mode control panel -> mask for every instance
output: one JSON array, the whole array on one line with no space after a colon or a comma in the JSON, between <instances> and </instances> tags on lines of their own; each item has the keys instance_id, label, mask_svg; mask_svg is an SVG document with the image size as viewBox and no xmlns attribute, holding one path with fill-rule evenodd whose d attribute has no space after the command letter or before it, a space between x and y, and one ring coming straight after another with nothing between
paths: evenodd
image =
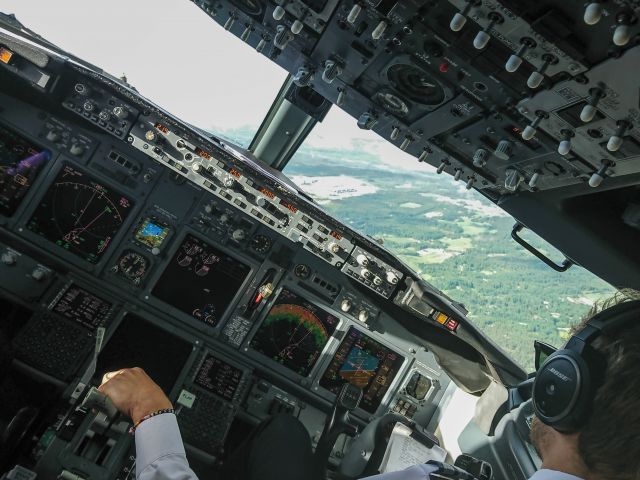
<instances>
[{"instance_id":1,"label":"mode control panel","mask_svg":"<svg viewBox=\"0 0 640 480\"><path fill-rule=\"evenodd\" d=\"M356 246L349 261L342 267L342 271L358 281L386 298L390 297L399 281L403 278L403 274L399 271L360 247Z\"/></svg>"}]
</instances>

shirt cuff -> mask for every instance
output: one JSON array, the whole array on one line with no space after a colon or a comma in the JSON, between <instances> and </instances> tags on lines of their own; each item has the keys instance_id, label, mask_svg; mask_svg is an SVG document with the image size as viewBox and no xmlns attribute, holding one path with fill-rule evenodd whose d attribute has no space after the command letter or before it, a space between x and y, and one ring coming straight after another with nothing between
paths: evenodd
<instances>
[{"instance_id":1,"label":"shirt cuff","mask_svg":"<svg viewBox=\"0 0 640 480\"><path fill-rule=\"evenodd\" d=\"M171 455L177 455L186 456L179 429L176 416L170 413L166 413L149 418L143 422L135 429L136 461L136 471L138 475L146 468L160 458Z\"/></svg>"}]
</instances>

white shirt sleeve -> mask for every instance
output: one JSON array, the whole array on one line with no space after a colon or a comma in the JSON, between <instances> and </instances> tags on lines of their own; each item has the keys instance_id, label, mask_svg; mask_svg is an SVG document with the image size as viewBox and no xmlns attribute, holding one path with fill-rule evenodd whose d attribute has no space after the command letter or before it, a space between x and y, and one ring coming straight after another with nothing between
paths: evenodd
<instances>
[{"instance_id":1,"label":"white shirt sleeve","mask_svg":"<svg viewBox=\"0 0 640 480\"><path fill-rule=\"evenodd\" d=\"M529 480L582 480L582 479L573 475L553 470L545 469L541 469L536 472Z\"/></svg>"},{"instance_id":2,"label":"white shirt sleeve","mask_svg":"<svg viewBox=\"0 0 640 480\"><path fill-rule=\"evenodd\" d=\"M401 471L385 473L365 478L361 480L429 480L429 474L435 471L436 467L432 465L423 464L419 464Z\"/></svg>"},{"instance_id":3,"label":"white shirt sleeve","mask_svg":"<svg viewBox=\"0 0 640 480\"><path fill-rule=\"evenodd\" d=\"M136 480L197 480L197 476L190 468L187 460L178 425L176 415L167 413L150 418L141 423L135 431L136 459Z\"/></svg>"}]
</instances>

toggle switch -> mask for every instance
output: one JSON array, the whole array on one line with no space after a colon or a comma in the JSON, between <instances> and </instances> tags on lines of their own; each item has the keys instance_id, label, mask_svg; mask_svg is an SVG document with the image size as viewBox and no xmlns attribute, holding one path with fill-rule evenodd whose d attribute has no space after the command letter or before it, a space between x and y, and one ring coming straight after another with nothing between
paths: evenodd
<instances>
[{"instance_id":1,"label":"toggle switch","mask_svg":"<svg viewBox=\"0 0 640 480\"><path fill-rule=\"evenodd\" d=\"M528 183L528 184L531 189L536 189L541 173L540 171L535 171L533 175L531 177Z\"/></svg>"},{"instance_id":2,"label":"toggle switch","mask_svg":"<svg viewBox=\"0 0 640 480\"><path fill-rule=\"evenodd\" d=\"M396 140L398 138L400 131L400 129L396 126L395 125L392 129L390 136L391 141L392 140Z\"/></svg>"},{"instance_id":3,"label":"toggle switch","mask_svg":"<svg viewBox=\"0 0 640 480\"><path fill-rule=\"evenodd\" d=\"M224 25L224 29L228 31L231 29L234 24L236 20L236 18L235 14L232 14L227 20Z\"/></svg>"},{"instance_id":4,"label":"toggle switch","mask_svg":"<svg viewBox=\"0 0 640 480\"><path fill-rule=\"evenodd\" d=\"M419 163L420 162L425 162L428 157L430 153L431 153L429 149L425 147L418 158Z\"/></svg>"},{"instance_id":5,"label":"toggle switch","mask_svg":"<svg viewBox=\"0 0 640 480\"><path fill-rule=\"evenodd\" d=\"M360 115L357 122L357 126L361 129L365 130L369 130L373 128L378 121L378 116L373 112L367 111Z\"/></svg>"},{"instance_id":6,"label":"toggle switch","mask_svg":"<svg viewBox=\"0 0 640 480\"><path fill-rule=\"evenodd\" d=\"M256 47L256 51L261 54L265 47L267 42L266 42L265 38L261 38Z\"/></svg>"},{"instance_id":7,"label":"toggle switch","mask_svg":"<svg viewBox=\"0 0 640 480\"><path fill-rule=\"evenodd\" d=\"M372 32L371 36L373 40L378 40L381 38L385 31L388 25L386 21L387 20L381 20Z\"/></svg>"},{"instance_id":8,"label":"toggle switch","mask_svg":"<svg viewBox=\"0 0 640 480\"><path fill-rule=\"evenodd\" d=\"M626 45L629 41L631 37L631 24L637 20L633 14L629 12L621 12L616 16L616 20L617 26L614 31L613 38L613 43L618 46L622 46Z\"/></svg>"},{"instance_id":9,"label":"toggle switch","mask_svg":"<svg viewBox=\"0 0 640 480\"><path fill-rule=\"evenodd\" d=\"M442 160L436 171L437 174L441 174L444 170L448 164L449 163L445 160Z\"/></svg>"},{"instance_id":10,"label":"toggle switch","mask_svg":"<svg viewBox=\"0 0 640 480\"><path fill-rule=\"evenodd\" d=\"M546 53L542 55L543 63L536 71L532 72L527 81L527 86L532 89L538 88L544 79L544 75L549 66L549 65L553 65L558 63L558 58L551 54Z\"/></svg>"},{"instance_id":11,"label":"toggle switch","mask_svg":"<svg viewBox=\"0 0 640 480\"><path fill-rule=\"evenodd\" d=\"M580 118L582 122L586 123L590 122L594 118L597 111L597 105L600 99L604 97L604 92L601 88L597 87L590 90L590 96L587 100L587 104L583 108L580 114Z\"/></svg>"},{"instance_id":12,"label":"toggle switch","mask_svg":"<svg viewBox=\"0 0 640 480\"><path fill-rule=\"evenodd\" d=\"M340 107L343 106L346 98L346 91L345 89L341 87L339 90L338 96L336 101L336 105Z\"/></svg>"},{"instance_id":13,"label":"toggle switch","mask_svg":"<svg viewBox=\"0 0 640 480\"><path fill-rule=\"evenodd\" d=\"M463 173L462 169L456 167L454 177L454 181L458 182L461 178Z\"/></svg>"},{"instance_id":14,"label":"toggle switch","mask_svg":"<svg viewBox=\"0 0 640 480\"><path fill-rule=\"evenodd\" d=\"M595 188L601 185L604 180L606 176L606 173L611 164L609 161L603 161L601 166L590 178L588 183L590 187Z\"/></svg>"},{"instance_id":15,"label":"toggle switch","mask_svg":"<svg viewBox=\"0 0 640 480\"><path fill-rule=\"evenodd\" d=\"M245 42L248 40L251 33L253 29L253 27L251 24L247 24L243 32L240 37L241 40Z\"/></svg>"},{"instance_id":16,"label":"toggle switch","mask_svg":"<svg viewBox=\"0 0 640 480\"><path fill-rule=\"evenodd\" d=\"M562 129L560 133L563 135L563 139L559 143L557 151L561 155L566 155L570 152L571 148L571 139L575 136L574 132L566 129Z\"/></svg>"},{"instance_id":17,"label":"toggle switch","mask_svg":"<svg viewBox=\"0 0 640 480\"><path fill-rule=\"evenodd\" d=\"M291 31L294 35L298 35L303 29L304 25L302 21L298 19L297 19L292 22L290 29Z\"/></svg>"},{"instance_id":18,"label":"toggle switch","mask_svg":"<svg viewBox=\"0 0 640 480\"><path fill-rule=\"evenodd\" d=\"M351 24L354 24L359 16L362 10L362 6L358 3L354 3L354 4L351 9L346 18L346 21Z\"/></svg>"},{"instance_id":19,"label":"toggle switch","mask_svg":"<svg viewBox=\"0 0 640 480\"><path fill-rule=\"evenodd\" d=\"M622 145L623 141L624 133L632 127L631 123L626 120L622 120L617 122L617 127L614 134L610 137L607 143L607 150L614 152L619 150Z\"/></svg>"},{"instance_id":20,"label":"toggle switch","mask_svg":"<svg viewBox=\"0 0 640 480\"><path fill-rule=\"evenodd\" d=\"M402 151L406 151L406 150L411 144L414 140L410 135L407 135L403 140L400 146L400 148Z\"/></svg>"},{"instance_id":21,"label":"toggle switch","mask_svg":"<svg viewBox=\"0 0 640 480\"><path fill-rule=\"evenodd\" d=\"M474 187L473 186L476 180L475 177L471 176L466 183L465 189L469 190Z\"/></svg>"},{"instance_id":22,"label":"toggle switch","mask_svg":"<svg viewBox=\"0 0 640 480\"><path fill-rule=\"evenodd\" d=\"M518 188L523 179L521 174L516 170L512 168L505 169L505 178L504 185L506 189L510 191L515 192Z\"/></svg>"},{"instance_id":23,"label":"toggle switch","mask_svg":"<svg viewBox=\"0 0 640 480\"><path fill-rule=\"evenodd\" d=\"M516 52L510 56L505 65L506 72L513 73L519 68L523 61L523 57L529 49L536 47L536 43L533 39L526 37L522 37L520 46Z\"/></svg>"},{"instance_id":24,"label":"toggle switch","mask_svg":"<svg viewBox=\"0 0 640 480\"><path fill-rule=\"evenodd\" d=\"M541 111L536 111L536 118L528 125L522 130L521 137L526 141L531 140L535 135L537 131L538 126L543 119L548 118L548 113Z\"/></svg>"},{"instance_id":25,"label":"toggle switch","mask_svg":"<svg viewBox=\"0 0 640 480\"><path fill-rule=\"evenodd\" d=\"M603 7L601 2L590 2L586 7L584 13L584 22L588 25L593 25L597 24L600 20L602 16L603 11Z\"/></svg>"},{"instance_id":26,"label":"toggle switch","mask_svg":"<svg viewBox=\"0 0 640 480\"><path fill-rule=\"evenodd\" d=\"M278 5L274 9L272 13L272 16L274 20L279 21L283 18L285 14L285 10L282 6Z\"/></svg>"},{"instance_id":27,"label":"toggle switch","mask_svg":"<svg viewBox=\"0 0 640 480\"><path fill-rule=\"evenodd\" d=\"M476 36L473 41L473 45L475 49L481 50L485 48L491 38L490 32L493 27L497 24L501 24L505 21L503 16L496 12L491 12L488 14L489 24L485 28L478 32Z\"/></svg>"},{"instance_id":28,"label":"toggle switch","mask_svg":"<svg viewBox=\"0 0 640 480\"><path fill-rule=\"evenodd\" d=\"M467 3L461 11L455 13L450 22L450 29L455 32L459 31L463 28L466 23L467 19L466 15L468 14L472 6L476 6L479 2L471 0L467 0Z\"/></svg>"}]
</instances>

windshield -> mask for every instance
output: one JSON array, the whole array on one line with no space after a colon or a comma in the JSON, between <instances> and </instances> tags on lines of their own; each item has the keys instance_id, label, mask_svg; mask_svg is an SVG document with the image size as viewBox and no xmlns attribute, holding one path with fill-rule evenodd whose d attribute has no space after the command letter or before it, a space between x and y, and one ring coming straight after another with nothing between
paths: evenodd
<instances>
[{"instance_id":1,"label":"windshield","mask_svg":"<svg viewBox=\"0 0 640 480\"><path fill-rule=\"evenodd\" d=\"M284 171L329 212L357 230L384 241L384 245L428 281L468 307L470 318L526 368L533 370L533 339L539 339L558 346L566 338L569 326L579 320L595 299L612 294L612 287L577 266L562 274L555 272L510 240L513 219L477 192L467 190L448 175L437 175L431 166L421 164L372 132L357 129L356 120L334 106L323 122L316 127ZM222 135L241 145L247 147L286 77L286 72L214 23L193 2L165 0L113 0L109 2L88 2L84 0L45 1L2 0L2 12L15 13L20 21L52 42L116 76L123 74L141 93L174 114L199 127Z\"/></svg>"},{"instance_id":2,"label":"windshield","mask_svg":"<svg viewBox=\"0 0 640 480\"><path fill-rule=\"evenodd\" d=\"M192 2L169 0L114 0L106 2L79 0L62 0L53 2L45 0L3 0L0 4L0 11L14 14L24 25L58 46L118 77L125 75L129 83L143 95L185 121L203 129L223 135L239 145L247 147L286 77L285 71L216 24Z\"/></svg>"},{"instance_id":3,"label":"windshield","mask_svg":"<svg viewBox=\"0 0 640 480\"><path fill-rule=\"evenodd\" d=\"M323 122L317 126L284 171L332 214L354 228L384 242L384 246L396 254L425 279L468 308L469 318L531 372L534 362L533 340L538 339L558 346L568 338L569 328L587 312L595 300L615 292L611 286L580 267L573 267L563 274L554 271L514 242L509 235L515 220L475 190L466 190L463 182L456 183L450 175L437 175L433 167L423 164L371 132L358 129L355 120L334 106ZM547 245L544 250L554 259L564 258Z\"/></svg>"}]
</instances>

